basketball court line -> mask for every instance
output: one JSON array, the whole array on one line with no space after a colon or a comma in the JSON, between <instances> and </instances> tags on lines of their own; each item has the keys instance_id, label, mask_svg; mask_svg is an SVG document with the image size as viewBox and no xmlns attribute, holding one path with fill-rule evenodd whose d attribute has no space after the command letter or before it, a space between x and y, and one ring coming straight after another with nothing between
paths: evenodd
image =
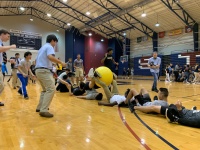
<instances>
[{"instance_id":1,"label":"basketball court line","mask_svg":"<svg viewBox=\"0 0 200 150\"><path fill-rule=\"evenodd\" d=\"M160 139L165 143L172 148L174 149L172 150L179 150L179 149L169 142L164 138L158 134L142 120L135 112L134 110L134 114L139 121L149 130ZM121 119L124 124L136 139L140 142L141 142L141 140L137 135L131 128L128 124L123 118L120 107L118 107L118 111ZM143 144L143 146L147 149L145 146L145 145L149 148L146 144Z\"/></svg>"},{"instance_id":2,"label":"basketball court line","mask_svg":"<svg viewBox=\"0 0 200 150\"><path fill-rule=\"evenodd\" d=\"M140 138L132 129L128 124L126 121L125 119L124 121L123 115L122 115L120 107L118 107L118 112L121 119L123 123L130 132L136 139L141 145L142 143L143 148L144 146L146 150L152 150L148 147L149 146L140 142L142 142Z\"/></svg>"}]
</instances>

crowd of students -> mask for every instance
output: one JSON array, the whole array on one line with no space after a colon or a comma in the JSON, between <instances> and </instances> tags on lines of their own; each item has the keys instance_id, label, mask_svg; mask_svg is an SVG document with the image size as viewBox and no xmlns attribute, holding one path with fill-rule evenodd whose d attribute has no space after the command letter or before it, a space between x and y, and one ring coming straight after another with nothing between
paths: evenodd
<instances>
[{"instance_id":1,"label":"crowd of students","mask_svg":"<svg viewBox=\"0 0 200 150\"><path fill-rule=\"evenodd\" d=\"M173 64L169 63L171 64L166 65L166 69L165 70L166 74L166 78L165 81L167 82L171 82L173 81L178 82L182 82L188 84L199 84L200 82L200 67L198 63L197 62L195 66L187 65L181 66L178 64L175 65L175 67L173 67Z\"/></svg>"}]
</instances>

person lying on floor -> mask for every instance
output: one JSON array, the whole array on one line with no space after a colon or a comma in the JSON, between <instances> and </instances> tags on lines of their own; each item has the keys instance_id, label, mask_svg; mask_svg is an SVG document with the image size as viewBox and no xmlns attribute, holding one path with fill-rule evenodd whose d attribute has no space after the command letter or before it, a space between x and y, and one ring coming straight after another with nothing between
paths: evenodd
<instances>
[{"instance_id":1,"label":"person lying on floor","mask_svg":"<svg viewBox=\"0 0 200 150\"><path fill-rule=\"evenodd\" d=\"M182 105L181 101L178 100L175 104L170 104L168 107L164 106L157 106L153 105L149 106L133 106L132 108L133 112L135 110L141 111L145 113L153 113L151 112L157 113L163 115L165 115L167 120L172 123L176 123L187 126L191 127L195 127L200 128L200 110L196 110L196 106L195 108L194 106L192 110L188 109L187 109L183 106Z\"/></svg>"},{"instance_id":2,"label":"person lying on floor","mask_svg":"<svg viewBox=\"0 0 200 150\"><path fill-rule=\"evenodd\" d=\"M58 79L57 82L59 83L57 87L56 88L57 91L64 92L69 92L70 95L73 95L72 91L73 93L73 87L71 83L70 84L70 80L68 80L68 76L66 75L64 75L64 77L63 75L61 79L60 75L57 79Z\"/></svg>"},{"instance_id":3,"label":"person lying on floor","mask_svg":"<svg viewBox=\"0 0 200 150\"><path fill-rule=\"evenodd\" d=\"M91 100L102 100L103 96L103 94L96 91L96 89L101 88L99 87L95 84L95 83L94 79L91 79L91 81L85 83L81 82L82 84L86 84L84 86L84 90L86 91L85 95L80 96L76 96L77 98Z\"/></svg>"},{"instance_id":4,"label":"person lying on floor","mask_svg":"<svg viewBox=\"0 0 200 150\"><path fill-rule=\"evenodd\" d=\"M127 103L129 104L129 108L131 111L132 113L132 107L137 106L148 106L152 105L161 106L168 106L168 102L167 101L169 100L167 100L169 93L167 88L160 88L158 92L158 96L157 100L151 101L150 95L149 94L147 90L143 88L139 91L141 92L139 94L135 89L131 89L127 96L125 103L127 104Z\"/></svg>"},{"instance_id":5,"label":"person lying on floor","mask_svg":"<svg viewBox=\"0 0 200 150\"><path fill-rule=\"evenodd\" d=\"M91 68L88 74L88 78L89 76L94 82L96 84L100 85L103 89L108 101L109 102L98 102L98 105L111 106L111 107L115 105L118 105L124 102L126 99L124 95L119 95L118 88L117 89L117 84L116 80L113 79L111 85L112 83L113 89L112 87L112 91L110 91L108 86L103 82L100 80L98 79L102 77L101 76L98 72L93 70L93 68Z\"/></svg>"}]
</instances>

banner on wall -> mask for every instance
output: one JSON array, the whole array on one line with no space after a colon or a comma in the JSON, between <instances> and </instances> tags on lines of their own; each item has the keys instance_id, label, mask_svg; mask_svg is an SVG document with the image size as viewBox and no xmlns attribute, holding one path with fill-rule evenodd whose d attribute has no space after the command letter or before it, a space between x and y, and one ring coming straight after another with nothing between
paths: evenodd
<instances>
[{"instance_id":1,"label":"banner on wall","mask_svg":"<svg viewBox=\"0 0 200 150\"><path fill-rule=\"evenodd\" d=\"M182 29L175 29L177 30L172 30L168 32L168 34L169 36L173 36L177 35L182 34Z\"/></svg>"},{"instance_id":2,"label":"banner on wall","mask_svg":"<svg viewBox=\"0 0 200 150\"><path fill-rule=\"evenodd\" d=\"M185 33L189 33L193 31L192 27L193 28L194 27L190 26L185 26Z\"/></svg>"},{"instance_id":3,"label":"banner on wall","mask_svg":"<svg viewBox=\"0 0 200 150\"><path fill-rule=\"evenodd\" d=\"M16 47L21 49L25 49L38 50L41 48L42 40L42 35L38 33L34 33L25 31L16 30L10 29L10 45L15 44L16 44Z\"/></svg>"},{"instance_id":4,"label":"banner on wall","mask_svg":"<svg viewBox=\"0 0 200 150\"><path fill-rule=\"evenodd\" d=\"M165 36L165 31L161 32L159 32L159 38L164 38Z\"/></svg>"},{"instance_id":5,"label":"banner on wall","mask_svg":"<svg viewBox=\"0 0 200 150\"><path fill-rule=\"evenodd\" d=\"M142 37L137 37L137 43L140 43L142 41Z\"/></svg>"}]
</instances>

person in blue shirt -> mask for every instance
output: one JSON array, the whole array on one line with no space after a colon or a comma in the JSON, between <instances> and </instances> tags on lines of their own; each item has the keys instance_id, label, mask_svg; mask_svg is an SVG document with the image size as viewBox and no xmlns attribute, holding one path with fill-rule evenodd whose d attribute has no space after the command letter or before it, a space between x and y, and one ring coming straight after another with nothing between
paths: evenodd
<instances>
[{"instance_id":1,"label":"person in blue shirt","mask_svg":"<svg viewBox=\"0 0 200 150\"><path fill-rule=\"evenodd\" d=\"M7 42L10 38L10 34L7 30L1 29L0 32L0 66L2 65L3 59L2 53L7 51L11 49L15 49L16 47L15 43L14 45L6 46L3 45L3 42ZM4 84L1 76L0 79L0 94L1 94L4 88ZM4 106L4 104L0 102L0 106Z\"/></svg>"},{"instance_id":2,"label":"person in blue shirt","mask_svg":"<svg viewBox=\"0 0 200 150\"><path fill-rule=\"evenodd\" d=\"M6 68L6 63L4 62L2 62L2 68L3 80L4 82L5 74L6 72L8 75L7 66Z\"/></svg>"},{"instance_id":3,"label":"person in blue shirt","mask_svg":"<svg viewBox=\"0 0 200 150\"><path fill-rule=\"evenodd\" d=\"M150 69L150 71L154 79L152 87L152 91L158 92L157 85L157 84L159 73L161 61L161 60L160 56L159 58L157 52L153 52L153 57L150 58L148 62L148 65Z\"/></svg>"},{"instance_id":4,"label":"person in blue shirt","mask_svg":"<svg viewBox=\"0 0 200 150\"><path fill-rule=\"evenodd\" d=\"M64 67L66 67L66 63L63 62L55 57L55 53L54 48L58 40L56 36L52 34L51 34L47 36L46 43L39 49L38 54L36 58L36 62L35 71L37 78L39 82L42 87L42 91L41 93L39 102L36 109L36 112L41 112L39 113L41 117L45 117L49 118L53 117L53 114L49 113L48 110L54 95L56 89L55 88L55 81L53 77L52 71L53 67L52 62L60 64Z\"/></svg>"}]
</instances>

